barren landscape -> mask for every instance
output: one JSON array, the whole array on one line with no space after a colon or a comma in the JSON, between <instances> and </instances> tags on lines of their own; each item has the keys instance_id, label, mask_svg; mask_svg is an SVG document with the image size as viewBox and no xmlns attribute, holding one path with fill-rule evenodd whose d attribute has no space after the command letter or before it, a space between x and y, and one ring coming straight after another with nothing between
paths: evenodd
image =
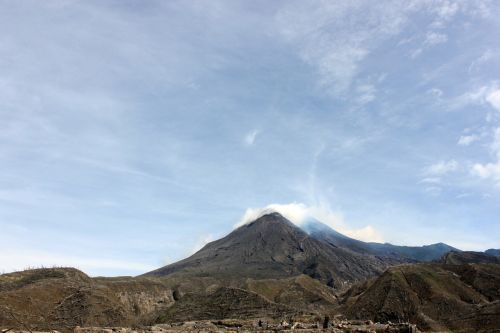
<instances>
[{"instance_id":1,"label":"barren landscape","mask_svg":"<svg viewBox=\"0 0 500 333\"><path fill-rule=\"evenodd\" d=\"M336 332L414 332L419 331L494 332L500 325L500 258L484 253L453 251L444 253L440 259L433 262L420 262L394 250L390 256L355 252L348 246L353 242L359 246L362 242L352 240L331 230L317 222L315 226L324 228L321 239L305 232L277 213L269 213L237 229L222 239L210 243L189 258L137 277L92 278L74 268L43 268L0 275L0 326L8 330L79 332L125 332L234 331L278 331L301 330L305 332L327 331ZM344 239L344 245L336 245L333 235Z\"/></svg>"}]
</instances>

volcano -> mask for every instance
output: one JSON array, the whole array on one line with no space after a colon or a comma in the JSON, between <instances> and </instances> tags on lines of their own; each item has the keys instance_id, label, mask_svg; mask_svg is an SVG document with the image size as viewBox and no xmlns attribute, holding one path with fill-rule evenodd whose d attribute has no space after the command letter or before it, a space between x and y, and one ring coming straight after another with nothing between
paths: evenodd
<instances>
[{"instance_id":1,"label":"volcano","mask_svg":"<svg viewBox=\"0 0 500 333\"><path fill-rule=\"evenodd\" d=\"M291 277L304 274L321 281L332 287L339 288L381 273L388 266L387 262L376 256L358 253L312 237L278 213L274 212L265 215L248 224L241 226L223 238L210 243L188 258L145 274L145 276L154 276L158 277L174 275L181 276L208 276L228 279L251 278L258 279Z\"/></svg>"}]
</instances>

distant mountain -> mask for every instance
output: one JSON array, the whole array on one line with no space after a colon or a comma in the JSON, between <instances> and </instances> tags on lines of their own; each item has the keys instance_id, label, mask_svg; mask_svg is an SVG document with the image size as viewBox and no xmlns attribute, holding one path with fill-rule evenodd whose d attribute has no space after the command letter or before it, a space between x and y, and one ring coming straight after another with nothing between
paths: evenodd
<instances>
[{"instance_id":1,"label":"distant mountain","mask_svg":"<svg viewBox=\"0 0 500 333\"><path fill-rule=\"evenodd\" d=\"M305 274L322 281L332 287L341 288L352 283L381 273L389 264L379 258L354 252L349 249L337 246L310 236L278 213L271 213L261 217L254 221L238 228L225 237L210 243L190 257L175 263L145 274L145 276L154 276L158 277L174 275L203 277L208 276L224 279L253 278L257 279L284 278Z\"/></svg>"},{"instance_id":2,"label":"distant mountain","mask_svg":"<svg viewBox=\"0 0 500 333\"><path fill-rule=\"evenodd\" d=\"M458 252L452 251L447 253L441 258L441 262L445 264L449 264L456 265L474 263L476 264L481 263L489 263L500 264L500 257L498 257L481 252L466 251Z\"/></svg>"},{"instance_id":3,"label":"distant mountain","mask_svg":"<svg viewBox=\"0 0 500 333\"><path fill-rule=\"evenodd\" d=\"M373 255L390 258L404 262L412 262L419 261L426 262L438 260L446 253L452 251L461 251L453 247L443 243L439 243L423 246L400 246L387 243L363 242L344 235L334 230L328 226L314 219L309 219L302 227L309 235L317 239L321 240L338 247L345 248L358 253Z\"/></svg>"},{"instance_id":4,"label":"distant mountain","mask_svg":"<svg viewBox=\"0 0 500 333\"><path fill-rule=\"evenodd\" d=\"M380 322L393 321L391 322L407 321L417 324L420 330L426 331L481 332L497 332L500 324L500 265L477 264L473 265L446 265L434 263L430 264L420 264L402 265L389 268L384 274L373 280L354 287L343 297L344 309L340 311L350 318L369 319Z\"/></svg>"},{"instance_id":5,"label":"distant mountain","mask_svg":"<svg viewBox=\"0 0 500 333\"><path fill-rule=\"evenodd\" d=\"M500 257L500 249L489 249L485 251L485 253L493 256Z\"/></svg>"}]
</instances>

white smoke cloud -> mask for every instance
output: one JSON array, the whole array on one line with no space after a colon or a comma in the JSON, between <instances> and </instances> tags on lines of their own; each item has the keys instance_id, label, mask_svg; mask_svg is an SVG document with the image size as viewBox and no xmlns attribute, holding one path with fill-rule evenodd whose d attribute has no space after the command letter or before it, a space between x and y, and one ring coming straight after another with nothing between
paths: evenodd
<instances>
[{"instance_id":1,"label":"white smoke cloud","mask_svg":"<svg viewBox=\"0 0 500 333\"><path fill-rule=\"evenodd\" d=\"M235 226L236 228L251 222L264 215L273 212L278 212L293 223L299 227L310 218L314 218L341 233L345 235L362 241L383 242L384 240L382 234L373 227L368 225L358 229L352 229L347 226L341 213L332 211L329 207L323 205L319 206L310 206L300 203L291 203L289 204L271 204L263 208L248 208L241 219Z\"/></svg>"},{"instance_id":2,"label":"white smoke cloud","mask_svg":"<svg viewBox=\"0 0 500 333\"><path fill-rule=\"evenodd\" d=\"M205 245L215 240L214 236L212 234L208 234L206 235L202 235L197 241L193 247L191 251L192 255L193 254L197 252L202 249Z\"/></svg>"}]
</instances>

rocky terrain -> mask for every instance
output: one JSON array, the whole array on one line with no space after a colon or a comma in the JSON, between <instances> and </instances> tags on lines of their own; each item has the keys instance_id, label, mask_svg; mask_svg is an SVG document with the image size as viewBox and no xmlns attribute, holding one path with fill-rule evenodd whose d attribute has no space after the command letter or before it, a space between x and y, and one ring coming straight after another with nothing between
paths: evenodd
<instances>
[{"instance_id":1,"label":"rocky terrain","mask_svg":"<svg viewBox=\"0 0 500 333\"><path fill-rule=\"evenodd\" d=\"M174 303L173 291L159 282L145 279L122 278L102 279L92 279L83 273L73 268L55 268L51 269L38 269L0 275L0 327L20 327L27 326L33 330L46 330L50 329L71 330L76 326L98 325L102 326L117 325L128 326L140 323L149 323L162 308L170 306Z\"/></svg>"},{"instance_id":2,"label":"rocky terrain","mask_svg":"<svg viewBox=\"0 0 500 333\"><path fill-rule=\"evenodd\" d=\"M353 288L346 293L341 303L343 307L342 312L346 314L348 318L361 318L384 322L390 321L394 322L407 321L414 323L421 329L427 331L443 331L452 330L458 332L492 332L500 327L500 266L495 264L470 264L460 265L438 264L415 264L391 267L379 277Z\"/></svg>"},{"instance_id":3,"label":"rocky terrain","mask_svg":"<svg viewBox=\"0 0 500 333\"><path fill-rule=\"evenodd\" d=\"M404 257L400 253L366 253L354 247L364 245L317 224L307 233L278 214L273 212L235 230L227 236L209 244L189 258L138 277L92 278L73 268L36 269L0 275L0 328L5 330L44 331L54 330L69 332L80 326L75 333L152 332L177 332L282 331L301 330L305 332L415 332L417 328L422 331L495 332L500 326L500 267L498 258L481 252L451 251L432 263L417 263L415 258ZM322 237L319 233L320 227L331 235ZM447 246L437 245L430 253ZM421 248L412 251L429 251Z\"/></svg>"},{"instance_id":4,"label":"rocky terrain","mask_svg":"<svg viewBox=\"0 0 500 333\"><path fill-rule=\"evenodd\" d=\"M416 333L420 332L415 325L404 323L390 323L386 324L376 323L369 321L350 321L343 319L325 320L325 318L299 318L306 321L293 321L289 322L285 320L277 321L272 319L260 320L214 320L180 322L169 324L160 324L152 326L146 326L134 328L126 327L76 327L73 333L169 333L190 332L194 333L207 332L233 333L240 332L292 332L315 333L325 332L336 333L354 332L361 333L372 333L376 332L393 333ZM19 330L12 330L11 333L43 333L39 331L32 332Z\"/></svg>"}]
</instances>

